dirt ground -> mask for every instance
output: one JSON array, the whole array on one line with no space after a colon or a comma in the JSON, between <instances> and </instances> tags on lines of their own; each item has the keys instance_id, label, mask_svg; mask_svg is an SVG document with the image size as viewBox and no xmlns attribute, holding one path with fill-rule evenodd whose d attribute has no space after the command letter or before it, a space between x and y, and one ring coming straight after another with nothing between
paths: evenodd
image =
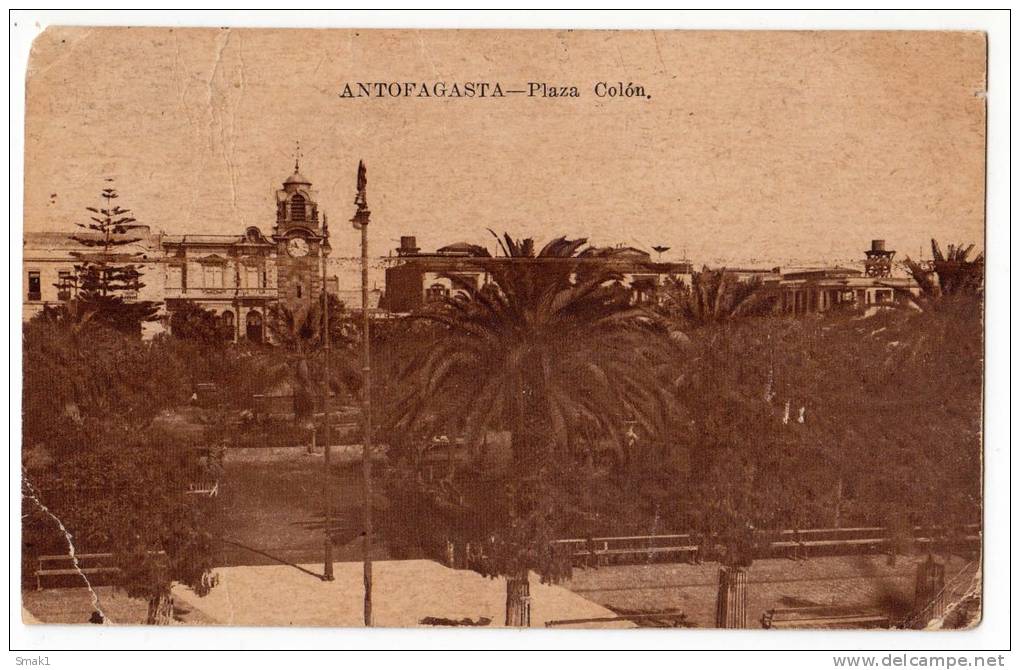
<instances>
[{"instance_id":1,"label":"dirt ground","mask_svg":"<svg viewBox=\"0 0 1020 670\"><path fill-rule=\"evenodd\" d=\"M87 624L95 609L88 588L80 587L22 591L22 608L37 621L29 621L26 615L24 623ZM116 625L144 625L147 614L147 603L143 600L128 597L124 592L108 586L100 586L95 588L100 608L107 617L109 623ZM175 623L196 625L212 623L211 619L178 598L175 602Z\"/></svg>"},{"instance_id":2,"label":"dirt ground","mask_svg":"<svg viewBox=\"0 0 1020 670\"><path fill-rule=\"evenodd\" d=\"M916 567L921 557L900 557L892 566L885 555L860 555L837 557L820 557L802 561L783 559L757 560L750 569L748 589L748 627L759 628L761 615L770 608L818 605L854 606L879 610L894 618L905 616L913 607ZM688 623L696 627L710 627L714 624L718 563L696 565L674 564L625 565L575 570L572 579L563 585L575 592L611 609L642 610L680 609L686 613ZM954 556L946 570L947 584L956 576L957 587L949 589L949 601L969 586L978 566L969 560Z\"/></svg>"},{"instance_id":3,"label":"dirt ground","mask_svg":"<svg viewBox=\"0 0 1020 670\"><path fill-rule=\"evenodd\" d=\"M315 577L284 565L220 569L226 579L205 599L178 588L175 600L177 624L356 625L360 599L360 563L337 563L337 581L325 586ZM667 564L616 566L576 571L573 579L554 588L532 582L535 625L543 626L544 620L612 616L611 610L682 610L693 627L709 627L713 624L718 564ZM854 606L880 610L894 617L904 615L913 605L914 576L919 557L901 557L893 567L884 556L820 557L804 561L777 559L758 561L752 566L748 588L748 627L759 628L761 614L770 608L818 605ZM421 616L477 619L485 615L501 625L503 581L489 580L468 571L453 571L428 561L386 562L377 565L378 587L376 595L382 625L413 626ZM85 587L22 591L23 606L30 616L47 623L87 623L93 607ZM97 587L101 607L114 624L143 624L147 604L108 587ZM970 585L976 570L974 563L955 556L947 567L948 601L955 599ZM331 595L314 606L319 588L327 588ZM307 564L308 571L318 571L322 565ZM298 609L289 606L299 600L304 604Z\"/></svg>"},{"instance_id":4,"label":"dirt ground","mask_svg":"<svg viewBox=\"0 0 1020 670\"><path fill-rule=\"evenodd\" d=\"M313 573L321 570L321 563L295 567L282 565L239 566L216 569L220 582L209 594L201 598L183 586L174 587L175 625L321 626L352 627L362 626L363 587L361 563L336 563L334 582L323 582ZM455 621L466 619L487 627L502 627L505 604L505 580L489 579L471 571L450 569L431 561L415 560L411 561L384 561L374 564L374 608L376 626L417 627L425 616ZM86 587L22 591L25 623L87 624L94 608ZM562 587L542 584L532 575L532 626L541 627L549 620L613 618L613 612ZM122 592L109 587L98 587L99 606L113 625L143 625L148 607L143 600L129 598ZM628 628L634 625L626 621L599 622L587 624L592 627Z\"/></svg>"},{"instance_id":5,"label":"dirt ground","mask_svg":"<svg viewBox=\"0 0 1020 670\"><path fill-rule=\"evenodd\" d=\"M362 625L363 605L362 567L361 563L337 563L335 567L335 582L323 582L314 576L287 566L240 566L219 569L220 582L207 596L199 598L185 588L175 588L175 597L219 624L235 625L315 626L358 627ZM488 627L501 627L504 623L506 588L504 580L487 578L469 570L454 570L425 559L404 561L382 561L373 565L374 581L373 613L376 626L415 627L426 617L458 621L466 618ZM560 586L541 584L536 575L531 576L531 610L533 627L544 627L546 621L614 617L611 611ZM590 627L630 628L634 625L627 621L591 622ZM322 565L311 564L299 567L316 572Z\"/></svg>"},{"instance_id":6,"label":"dirt ground","mask_svg":"<svg viewBox=\"0 0 1020 670\"><path fill-rule=\"evenodd\" d=\"M218 512L222 525L222 536L232 542L222 544L217 562L221 565L268 565L278 562L265 554L287 562L301 563L321 560L323 554L324 470L321 448L310 455L304 447L290 448L241 449L228 451L218 497ZM361 560L361 540L362 488L360 470L352 464L333 466L329 488L334 514L332 526L335 561ZM383 559L389 557L383 547L375 546L372 558ZM258 551L246 550L236 545L242 545ZM378 497L375 504L385 504Z\"/></svg>"}]
</instances>

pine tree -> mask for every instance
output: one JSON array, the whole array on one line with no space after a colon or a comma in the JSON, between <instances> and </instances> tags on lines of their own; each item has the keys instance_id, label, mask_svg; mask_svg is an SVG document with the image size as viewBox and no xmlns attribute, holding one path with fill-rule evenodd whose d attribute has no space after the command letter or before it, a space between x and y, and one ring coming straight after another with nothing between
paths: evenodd
<instances>
[{"instance_id":1,"label":"pine tree","mask_svg":"<svg viewBox=\"0 0 1020 670\"><path fill-rule=\"evenodd\" d=\"M131 215L131 211L113 203L120 196L114 188L108 186L100 192L106 206L85 208L91 213L91 223L75 223L78 227L89 232L72 235L71 239L91 250L71 252L79 262L75 265L76 311L82 318L102 322L126 333L139 334L142 322L154 320L159 304L151 301L128 300L130 294L139 292L144 286L137 261L141 259L141 253L128 251L123 248L142 240L131 232L142 228Z\"/></svg>"}]
</instances>

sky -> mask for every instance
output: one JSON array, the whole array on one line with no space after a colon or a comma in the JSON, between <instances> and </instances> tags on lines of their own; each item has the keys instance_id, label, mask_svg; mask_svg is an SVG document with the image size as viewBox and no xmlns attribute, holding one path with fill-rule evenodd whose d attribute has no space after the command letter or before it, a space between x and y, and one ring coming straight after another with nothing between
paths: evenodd
<instances>
[{"instance_id":1,"label":"sky","mask_svg":"<svg viewBox=\"0 0 1020 670\"><path fill-rule=\"evenodd\" d=\"M859 259L874 237L906 256L928 255L928 240L984 245L985 40L979 32L425 31L49 28L34 43L28 74L26 110L25 230L72 230L110 177L140 222L170 233L240 234L250 224L270 233L275 220L274 192L293 169L296 142L301 144L301 170L318 192L320 210L329 216L335 257L356 257L359 235L350 225L358 160L367 163L372 255L388 255L402 235L415 235L424 250L463 240L495 247L488 229L543 241L557 236L584 237L599 245L669 246L662 259L690 258L696 265L801 265ZM578 87L578 98L340 98L345 82L498 82L515 91L535 82ZM641 84L649 97L599 98L592 89L598 81Z\"/></svg>"}]
</instances>

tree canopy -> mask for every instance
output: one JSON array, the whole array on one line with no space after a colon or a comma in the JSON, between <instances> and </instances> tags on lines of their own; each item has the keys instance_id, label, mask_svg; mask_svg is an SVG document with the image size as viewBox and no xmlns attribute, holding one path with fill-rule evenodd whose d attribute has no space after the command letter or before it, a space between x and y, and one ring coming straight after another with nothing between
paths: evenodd
<instances>
[{"instance_id":1,"label":"tree canopy","mask_svg":"<svg viewBox=\"0 0 1020 670\"><path fill-rule=\"evenodd\" d=\"M397 401L389 429L402 433L405 462L416 462L432 437L443 435L462 442L477 456L474 464L436 484L413 477L414 513L442 519L449 532L480 549L472 566L485 574L502 575L526 584L527 570L535 570L546 580L561 576L562 560L552 554L550 541L586 513L587 483L594 475L590 455L603 435L625 450L628 422L649 433L660 431L669 399L658 385L648 383L665 363L660 334L646 310L630 306L629 295L614 288L618 275L603 267L582 269L576 257L586 241L557 238L538 250L531 239L517 241L506 235L500 242L506 261L484 263L490 281L482 287L455 274L448 278L469 297L446 299L414 317L435 325L401 376L407 390ZM499 431L509 434L509 451L502 462L485 461L487 437Z\"/></svg>"},{"instance_id":2,"label":"tree canopy","mask_svg":"<svg viewBox=\"0 0 1020 670\"><path fill-rule=\"evenodd\" d=\"M144 286L138 264L144 254L125 250L129 246L142 240L133 231L143 228L131 214L131 210L121 207L114 202L120 197L114 188L108 186L100 192L104 204L99 207L87 207L91 223L75 223L84 231L70 238L90 250L71 252L76 259L74 285L75 290L73 314L80 319L94 320L126 333L139 334L142 322L155 319L159 303L137 299L137 294Z\"/></svg>"},{"instance_id":3,"label":"tree canopy","mask_svg":"<svg viewBox=\"0 0 1020 670\"><path fill-rule=\"evenodd\" d=\"M111 552L119 570L116 581L130 595L150 599L152 619L166 619L170 584L176 580L202 593L213 585L210 577L215 516L206 502L187 494L187 485L199 476L202 465L194 430L185 434L166 421L168 411L186 403L192 391L184 363L170 347L152 345L96 322L76 325L37 318L24 327L23 445L23 497L25 555L67 553L70 540L77 552ZM72 538L68 539L53 521L58 518ZM199 435L206 427L197 425Z\"/></svg>"}]
</instances>

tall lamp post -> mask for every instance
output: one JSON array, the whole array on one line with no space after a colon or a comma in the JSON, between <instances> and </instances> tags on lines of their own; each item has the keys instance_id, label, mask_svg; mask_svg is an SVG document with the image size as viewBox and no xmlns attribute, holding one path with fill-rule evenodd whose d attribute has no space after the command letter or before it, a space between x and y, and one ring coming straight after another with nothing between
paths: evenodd
<instances>
[{"instance_id":1,"label":"tall lamp post","mask_svg":"<svg viewBox=\"0 0 1020 670\"><path fill-rule=\"evenodd\" d=\"M325 506L324 523L324 566L323 581L334 581L333 550L332 538L330 534L333 514L331 478L331 439L330 416L330 348L329 309L327 279L327 238L320 247L322 266L322 284L321 288L322 308L322 332L324 356L323 369L324 376L323 385L323 413L324 499ZM323 218L323 233L328 237L328 223L324 213Z\"/></svg>"},{"instance_id":2,"label":"tall lamp post","mask_svg":"<svg viewBox=\"0 0 1020 670\"><path fill-rule=\"evenodd\" d=\"M372 441L371 395L369 325L368 248L367 234L370 215L366 198L366 169L363 161L359 161L357 177L356 212L351 220L355 228L361 231L362 319L362 370L363 382L362 415L364 433L363 438L362 468L363 480L363 523L364 529L363 546L364 626L372 626L372 563L371 559L372 523L371 447Z\"/></svg>"}]
</instances>

